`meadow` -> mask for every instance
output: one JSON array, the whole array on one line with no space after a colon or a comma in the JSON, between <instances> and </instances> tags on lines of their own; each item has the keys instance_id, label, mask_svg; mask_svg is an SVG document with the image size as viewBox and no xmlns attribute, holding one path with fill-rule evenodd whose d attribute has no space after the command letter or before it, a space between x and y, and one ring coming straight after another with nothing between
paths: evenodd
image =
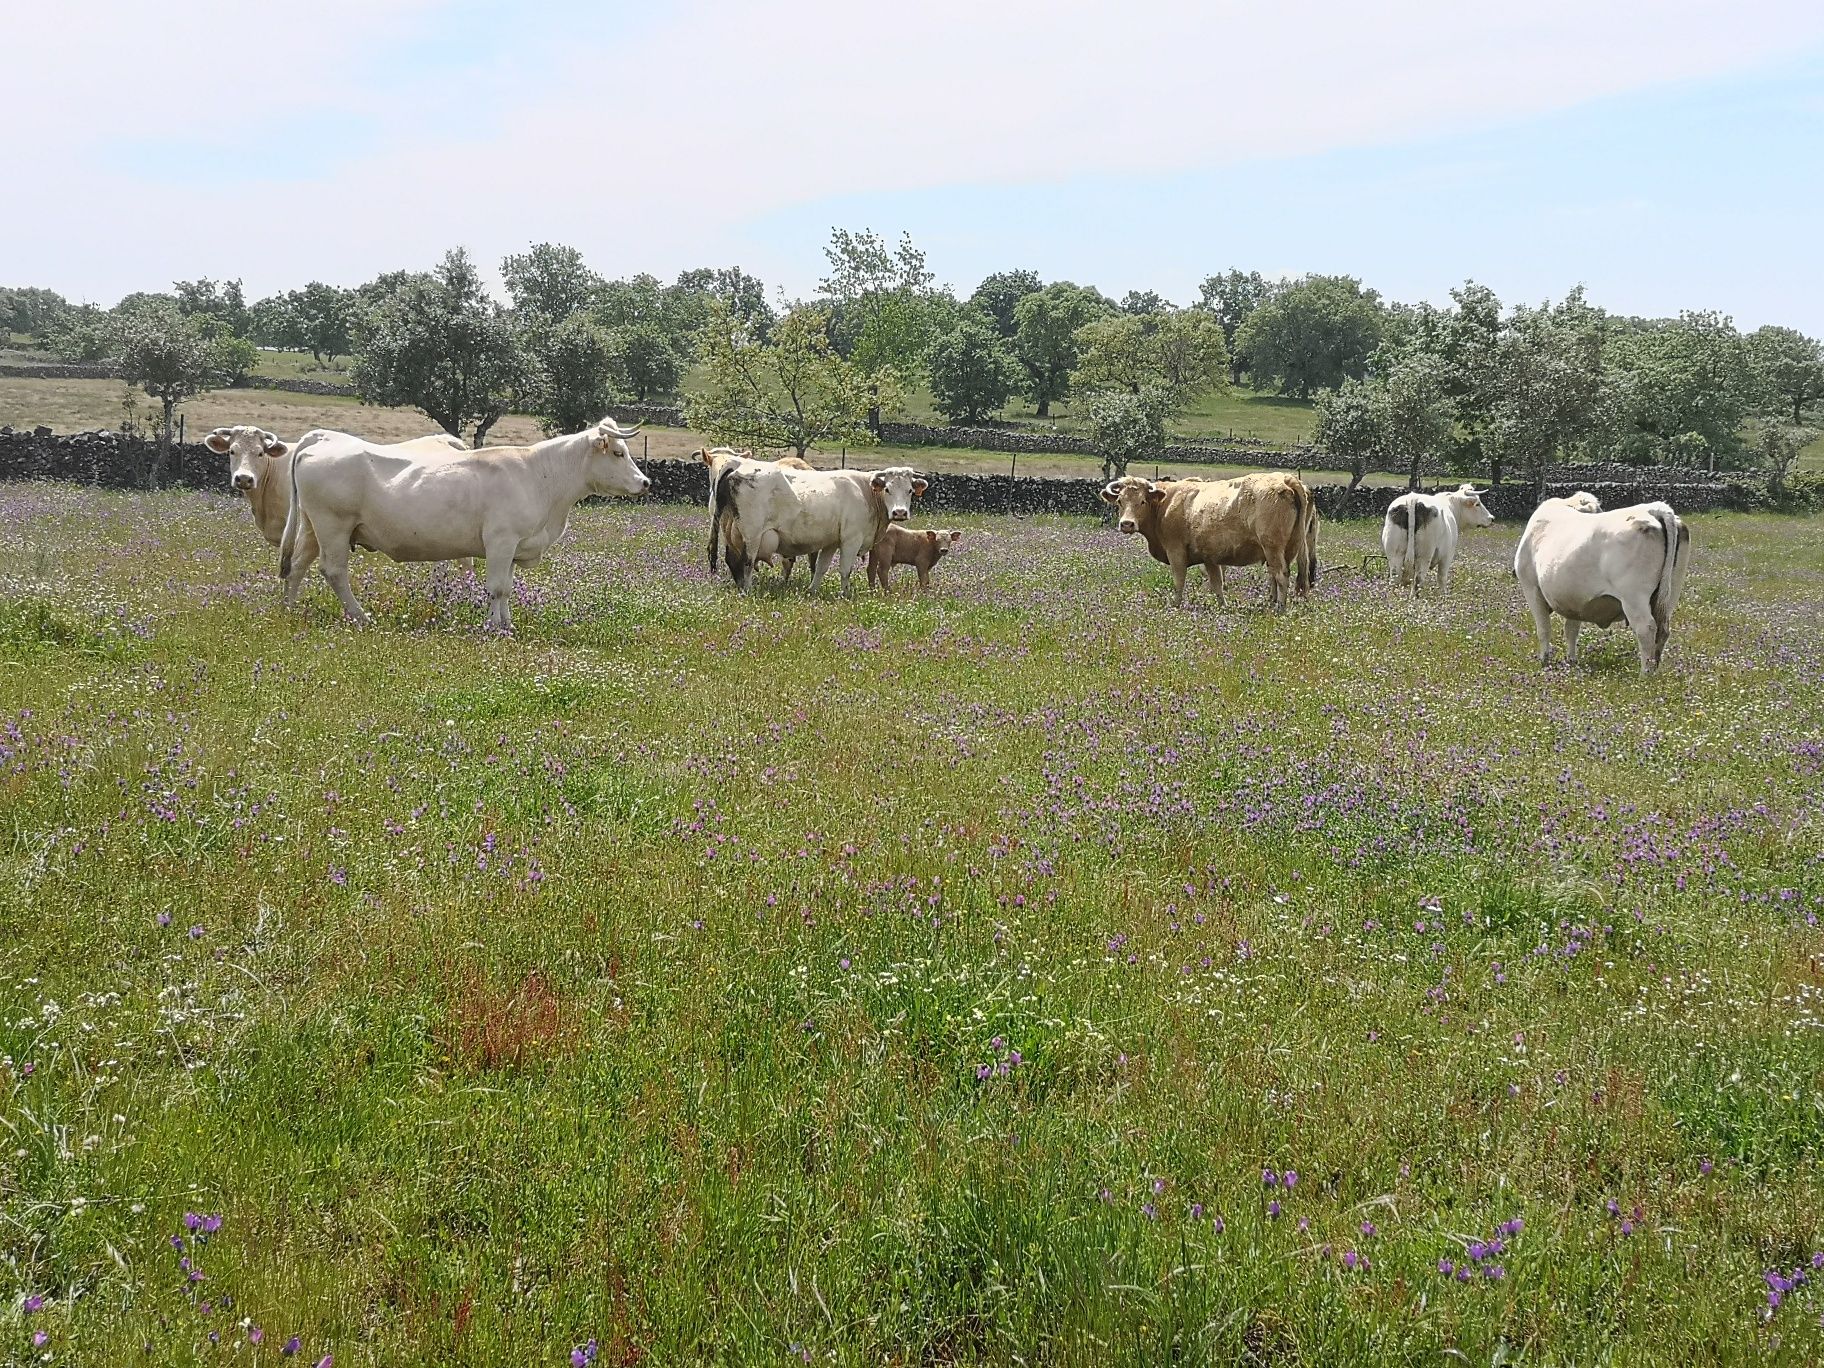
<instances>
[{"instance_id":1,"label":"meadow","mask_svg":"<svg viewBox=\"0 0 1824 1368\"><path fill-rule=\"evenodd\" d=\"M1768 517L1696 517L1696 561L1662 674L1641 679L1625 632L1597 633L1589 665L1540 671L1507 565L1516 529L1469 535L1452 597L1415 603L1358 572L1375 526L1328 526L1319 590L1283 619L1261 612L1255 571L1225 608L1169 609L1167 571L1091 519L975 519L927 598L732 592L705 568L701 510L620 503L581 509L550 561L521 579L512 639L482 633L484 592L465 571L358 560L354 585L379 624L353 631L315 580L303 612L282 611L270 551L227 496L0 485L0 1362L149 1363L357 1364L995 1363L1815 1362L1824 1352L1824 985L1824 523Z\"/></svg>"}]
</instances>

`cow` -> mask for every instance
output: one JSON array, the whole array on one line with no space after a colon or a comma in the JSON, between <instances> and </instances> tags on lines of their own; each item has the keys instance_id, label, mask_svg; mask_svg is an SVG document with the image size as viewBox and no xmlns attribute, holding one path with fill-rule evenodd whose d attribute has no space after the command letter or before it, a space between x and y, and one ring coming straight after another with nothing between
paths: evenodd
<instances>
[{"instance_id":1,"label":"cow","mask_svg":"<svg viewBox=\"0 0 1824 1368\"><path fill-rule=\"evenodd\" d=\"M889 523L870 550L868 560L868 580L871 587L877 585L883 593L891 594L890 572L896 565L909 564L916 568L919 590L928 590L930 572L937 562L954 549L962 534L959 530L913 530Z\"/></svg>"},{"instance_id":2,"label":"cow","mask_svg":"<svg viewBox=\"0 0 1824 1368\"><path fill-rule=\"evenodd\" d=\"M1281 612L1287 607L1295 572L1298 593L1307 594L1316 572L1316 512L1309 488L1297 476L1271 471L1232 479L1155 482L1131 475L1111 482L1101 492L1102 500L1114 506L1120 532L1142 535L1152 556L1172 569L1178 607L1184 605L1187 568L1202 564L1219 606L1224 602L1222 567L1265 563L1269 578L1268 605Z\"/></svg>"},{"instance_id":3,"label":"cow","mask_svg":"<svg viewBox=\"0 0 1824 1368\"><path fill-rule=\"evenodd\" d=\"M632 460L625 441L639 432L605 417L596 427L527 446L497 447L434 458L394 451L339 434L308 433L292 454L292 506L281 545L281 577L287 581L289 603L308 564L295 555L300 528L308 521L321 547L321 570L351 619L363 625L371 621L349 588L348 565L351 548L357 544L404 563L486 556L490 628L509 631L515 566L533 564L564 534L571 508L588 495L642 495L652 483Z\"/></svg>"},{"instance_id":4,"label":"cow","mask_svg":"<svg viewBox=\"0 0 1824 1368\"><path fill-rule=\"evenodd\" d=\"M751 449L741 448L716 447L699 449L694 455L706 466L710 477L712 518L716 516L714 495L716 479L731 458L751 460L756 459ZM740 533L725 509L721 515L722 525L719 533L733 552ZM783 455L770 462L781 468L809 471L815 469L807 460L795 455ZM781 583L789 583L797 557L774 555L769 562L781 570Z\"/></svg>"},{"instance_id":5,"label":"cow","mask_svg":"<svg viewBox=\"0 0 1824 1368\"><path fill-rule=\"evenodd\" d=\"M280 545L290 505L290 455L294 447L257 426L238 425L216 428L203 439L210 451L229 457L230 482L235 492L245 494L258 530L273 547ZM467 449L459 438L437 433L399 444L391 449L430 455L442 451L462 451ZM309 555L313 560L316 554L312 540Z\"/></svg>"},{"instance_id":6,"label":"cow","mask_svg":"<svg viewBox=\"0 0 1824 1368\"><path fill-rule=\"evenodd\" d=\"M909 519L911 499L924 492L928 483L908 466L873 471L800 471L767 463L739 460L726 463L713 489L709 561L712 572L716 566L724 510L740 530L740 548L729 542L727 564L735 584L744 590L751 587L754 562L774 556L813 556L810 589L815 593L832 559L837 559L845 596L853 594L852 573L859 556L877 541L884 526Z\"/></svg>"},{"instance_id":7,"label":"cow","mask_svg":"<svg viewBox=\"0 0 1824 1368\"><path fill-rule=\"evenodd\" d=\"M1541 666L1552 663L1551 618L1554 612L1565 619L1566 662L1577 662L1579 628L1584 621L1604 627L1624 618L1637 639L1641 673L1652 673L1660 663L1689 562L1690 533L1669 505L1657 501L1604 512L1594 496L1581 490L1569 498L1545 499L1530 517L1516 551L1514 570L1537 630Z\"/></svg>"},{"instance_id":8,"label":"cow","mask_svg":"<svg viewBox=\"0 0 1824 1368\"><path fill-rule=\"evenodd\" d=\"M1407 493L1395 499L1385 515L1381 541L1388 561L1389 581L1411 589L1416 599L1423 574L1435 567L1438 592L1448 592L1461 529L1493 527L1495 519L1482 501L1482 493L1466 482L1454 491L1438 494Z\"/></svg>"}]
</instances>

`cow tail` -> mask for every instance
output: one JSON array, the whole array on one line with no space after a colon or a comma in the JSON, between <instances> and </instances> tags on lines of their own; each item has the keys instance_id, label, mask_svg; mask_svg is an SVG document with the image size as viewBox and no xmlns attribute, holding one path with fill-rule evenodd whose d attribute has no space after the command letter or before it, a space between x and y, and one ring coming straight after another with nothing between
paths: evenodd
<instances>
[{"instance_id":1,"label":"cow tail","mask_svg":"<svg viewBox=\"0 0 1824 1368\"><path fill-rule=\"evenodd\" d=\"M1299 595L1307 595L1312 588L1316 575L1315 550L1317 530L1317 517L1314 498L1309 488L1300 481L1295 491L1299 508L1299 519L1295 534L1296 586Z\"/></svg>"},{"instance_id":2,"label":"cow tail","mask_svg":"<svg viewBox=\"0 0 1824 1368\"><path fill-rule=\"evenodd\" d=\"M1653 514L1660 524L1665 541L1665 551L1660 574L1650 605L1655 620L1662 623L1668 621L1676 604L1678 583L1684 560L1688 555L1688 531L1680 524L1675 512L1669 505L1662 503L1653 506Z\"/></svg>"},{"instance_id":3,"label":"cow tail","mask_svg":"<svg viewBox=\"0 0 1824 1368\"><path fill-rule=\"evenodd\" d=\"M1410 579L1416 594L1418 570L1418 550L1417 546L1421 522L1419 502L1407 495L1409 500L1407 507L1408 519L1407 540L1403 558L1402 581Z\"/></svg>"},{"instance_id":4,"label":"cow tail","mask_svg":"<svg viewBox=\"0 0 1824 1368\"><path fill-rule=\"evenodd\" d=\"M309 446L309 434L305 434L293 451L290 464L290 503L280 546L279 578L289 581L296 539L300 528L302 516L300 507L298 485L298 470Z\"/></svg>"},{"instance_id":5,"label":"cow tail","mask_svg":"<svg viewBox=\"0 0 1824 1368\"><path fill-rule=\"evenodd\" d=\"M722 517L725 509L728 516L739 519L737 484L733 479L737 463L729 462L715 482L711 497L711 528L709 546L709 566L712 572L716 569ZM731 536L726 559L728 569L738 582L745 571L747 561L746 548L737 549Z\"/></svg>"}]
</instances>

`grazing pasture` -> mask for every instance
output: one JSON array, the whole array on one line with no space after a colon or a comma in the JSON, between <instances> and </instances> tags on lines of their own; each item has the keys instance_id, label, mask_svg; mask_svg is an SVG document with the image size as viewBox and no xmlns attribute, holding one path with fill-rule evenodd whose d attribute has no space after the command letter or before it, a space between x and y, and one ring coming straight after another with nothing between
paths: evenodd
<instances>
[{"instance_id":1,"label":"grazing pasture","mask_svg":"<svg viewBox=\"0 0 1824 1368\"><path fill-rule=\"evenodd\" d=\"M703 510L618 504L577 510L568 539L517 583L514 638L484 634L485 589L464 570L357 559L354 588L379 623L351 630L319 581L297 615L281 610L273 554L229 497L6 485L0 501L0 1362L271 1363L295 1335L301 1362L562 1364L595 1340L598 1362L952 1363L1815 1362L1823 1353L1824 1179L1824 522L1695 516L1693 565L1661 675L1642 679L1626 632L1586 633L1587 665L1540 671L1509 566L1518 527L1465 532L1450 596L1414 601L1359 571L1378 524L1325 525L1318 589L1283 618L1262 611L1259 571L1237 573L1229 608L1169 609L1170 576L1132 539L1087 521L974 519L927 596L808 599L799 584L740 597L707 572Z\"/></svg>"}]
</instances>

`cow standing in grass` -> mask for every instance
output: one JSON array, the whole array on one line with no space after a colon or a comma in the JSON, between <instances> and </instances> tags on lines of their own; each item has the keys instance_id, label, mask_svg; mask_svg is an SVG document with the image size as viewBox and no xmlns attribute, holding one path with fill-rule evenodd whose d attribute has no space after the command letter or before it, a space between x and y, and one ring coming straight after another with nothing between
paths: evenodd
<instances>
[{"instance_id":1,"label":"cow standing in grass","mask_svg":"<svg viewBox=\"0 0 1824 1368\"><path fill-rule=\"evenodd\" d=\"M343 434L311 433L301 440L291 459L292 505L281 546L281 576L287 580L289 602L308 564L296 554L302 526L313 527L320 548L322 572L352 619L365 625L370 619L351 591L348 574L350 550L358 544L405 563L486 556L491 628L510 630L514 568L535 563L564 534L572 507L590 495L639 495L651 484L632 459L625 441L638 433L605 417L595 428L522 447L497 447L433 459L374 446Z\"/></svg>"},{"instance_id":2,"label":"cow standing in grass","mask_svg":"<svg viewBox=\"0 0 1824 1368\"><path fill-rule=\"evenodd\" d=\"M1651 673L1659 667L1690 557L1690 533L1669 505L1657 501L1604 512L1594 496L1581 490L1569 498L1546 499L1531 516L1516 551L1515 572L1537 630L1541 665L1552 663L1551 618L1554 612L1565 619L1566 663L1578 660L1578 635L1582 622L1605 627L1624 618L1637 639L1641 673Z\"/></svg>"},{"instance_id":3,"label":"cow standing in grass","mask_svg":"<svg viewBox=\"0 0 1824 1368\"><path fill-rule=\"evenodd\" d=\"M1472 485L1465 483L1456 490L1440 494L1407 493L1392 501L1384 520L1381 542L1388 561L1389 581L1411 589L1416 598L1424 573L1435 568L1438 592L1448 592L1461 529L1493 527L1495 520Z\"/></svg>"},{"instance_id":4,"label":"cow standing in grass","mask_svg":"<svg viewBox=\"0 0 1824 1368\"><path fill-rule=\"evenodd\" d=\"M1282 612L1288 605L1295 573L1298 593L1307 594L1316 571L1316 512L1310 491L1298 477L1278 471L1229 479L1155 482L1131 475L1112 482L1103 489L1101 498L1115 507L1119 531L1143 536L1151 556L1172 569L1177 607L1184 604L1188 568L1202 564L1219 606L1224 602L1222 568L1266 563L1269 606Z\"/></svg>"},{"instance_id":5,"label":"cow standing in grass","mask_svg":"<svg viewBox=\"0 0 1824 1368\"><path fill-rule=\"evenodd\" d=\"M726 562L734 582L744 590L751 587L755 562L775 556L813 556L810 589L815 593L832 561L837 563L845 596L853 594L852 573L863 552L874 544L886 524L909 520L911 499L927 489L927 482L908 466L874 471L801 471L766 463L740 460L728 463L717 479L713 495L717 516L712 517L709 564L715 570L722 509L738 524L742 542L739 552L731 544Z\"/></svg>"},{"instance_id":6,"label":"cow standing in grass","mask_svg":"<svg viewBox=\"0 0 1824 1368\"><path fill-rule=\"evenodd\" d=\"M717 512L715 494L718 477L731 461L757 459L751 449L737 449L725 447L701 448L695 454L708 469L710 480L710 496L709 501L712 523L720 519L719 535L728 546L730 555L742 554L738 549L740 531L731 514L725 509ZM770 463L781 468L809 471L815 469L806 460L795 455L784 455ZM781 583L789 583L797 557L775 555L768 562L781 570Z\"/></svg>"},{"instance_id":7,"label":"cow standing in grass","mask_svg":"<svg viewBox=\"0 0 1824 1368\"><path fill-rule=\"evenodd\" d=\"M915 567L919 591L924 591L930 588L930 574L937 562L952 551L962 535L960 530L940 529L916 530L889 524L868 553L868 580L871 587L877 585L883 594L891 594L890 573L897 564Z\"/></svg>"}]
</instances>

